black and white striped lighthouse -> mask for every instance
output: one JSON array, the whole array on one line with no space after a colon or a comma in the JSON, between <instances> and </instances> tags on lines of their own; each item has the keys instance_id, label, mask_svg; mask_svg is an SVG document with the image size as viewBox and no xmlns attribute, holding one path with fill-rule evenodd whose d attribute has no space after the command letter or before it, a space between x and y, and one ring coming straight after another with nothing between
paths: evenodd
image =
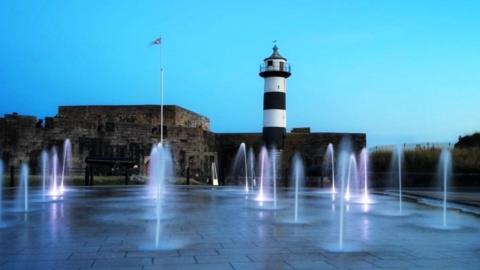
<instances>
[{"instance_id":1,"label":"black and white striped lighthouse","mask_svg":"<svg viewBox=\"0 0 480 270\"><path fill-rule=\"evenodd\" d=\"M264 59L264 63L260 67L260 71L259 75L264 78L264 95L263 118L263 138L267 146L270 147L274 146L281 149L283 148L286 131L286 79L291 75L290 66L287 62L287 59L281 56L278 51L278 48L275 44L272 55Z\"/></svg>"}]
</instances>

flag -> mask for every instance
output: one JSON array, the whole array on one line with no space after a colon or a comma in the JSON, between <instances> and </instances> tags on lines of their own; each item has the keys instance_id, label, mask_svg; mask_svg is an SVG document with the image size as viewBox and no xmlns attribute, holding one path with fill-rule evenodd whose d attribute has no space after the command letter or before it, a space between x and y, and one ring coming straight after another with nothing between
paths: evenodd
<instances>
[{"instance_id":1,"label":"flag","mask_svg":"<svg viewBox=\"0 0 480 270\"><path fill-rule=\"evenodd\" d=\"M150 44L153 45L161 45L161 37L160 37L156 39Z\"/></svg>"}]
</instances>

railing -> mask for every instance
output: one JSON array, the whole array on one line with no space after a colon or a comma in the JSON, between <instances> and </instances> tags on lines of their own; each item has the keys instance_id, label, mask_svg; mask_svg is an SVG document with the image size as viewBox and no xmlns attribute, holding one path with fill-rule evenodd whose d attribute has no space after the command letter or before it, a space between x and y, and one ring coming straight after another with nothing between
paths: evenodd
<instances>
[{"instance_id":1,"label":"railing","mask_svg":"<svg viewBox=\"0 0 480 270\"><path fill-rule=\"evenodd\" d=\"M391 151L396 149L400 147L405 150L436 150L449 149L453 149L454 147L454 143L418 143L414 144L409 144L391 145L375 146L368 149L372 152L379 151Z\"/></svg>"},{"instance_id":2,"label":"railing","mask_svg":"<svg viewBox=\"0 0 480 270\"><path fill-rule=\"evenodd\" d=\"M291 73L291 69L290 65L285 63L286 64L281 65L277 64L271 65L261 64L260 67L260 72L273 71L278 71Z\"/></svg>"}]
</instances>

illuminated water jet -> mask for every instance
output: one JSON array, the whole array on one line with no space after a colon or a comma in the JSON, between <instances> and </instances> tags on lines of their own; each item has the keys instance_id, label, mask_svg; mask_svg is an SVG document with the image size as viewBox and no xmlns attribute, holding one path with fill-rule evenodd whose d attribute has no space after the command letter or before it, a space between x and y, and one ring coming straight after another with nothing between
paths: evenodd
<instances>
[{"instance_id":1,"label":"illuminated water jet","mask_svg":"<svg viewBox=\"0 0 480 270\"><path fill-rule=\"evenodd\" d=\"M62 168L61 181L59 191L58 191L60 195L63 195L65 188L64 182L66 174L68 174L69 164L71 160L71 143L69 139L64 140L63 153L63 158L62 163L63 161Z\"/></svg>"},{"instance_id":2,"label":"illuminated water jet","mask_svg":"<svg viewBox=\"0 0 480 270\"><path fill-rule=\"evenodd\" d=\"M295 187L294 196L294 222L296 223L298 222L299 208L299 194L300 184L303 183L304 173L304 167L303 162L301 156L297 153L296 153L293 158L292 163L293 173L292 177L294 182Z\"/></svg>"},{"instance_id":3,"label":"illuminated water jet","mask_svg":"<svg viewBox=\"0 0 480 270\"><path fill-rule=\"evenodd\" d=\"M325 159L324 163L327 165L324 167L328 168L328 163L330 163L331 177L332 184L331 189L332 201L335 201L336 192L335 181L335 169L334 152L334 148L332 143L329 143L327 147L326 153L325 155Z\"/></svg>"},{"instance_id":4,"label":"illuminated water jet","mask_svg":"<svg viewBox=\"0 0 480 270\"><path fill-rule=\"evenodd\" d=\"M46 193L47 193L46 189L46 185L48 173L48 155L47 151L43 150L41 154L41 170L42 176L42 201L45 201L46 199Z\"/></svg>"},{"instance_id":5,"label":"illuminated water jet","mask_svg":"<svg viewBox=\"0 0 480 270\"><path fill-rule=\"evenodd\" d=\"M361 170L363 170L363 189L364 187L363 192L362 202L363 204L367 204L371 203L368 190L368 152L367 148L363 148L361 152L360 157Z\"/></svg>"}]
</instances>

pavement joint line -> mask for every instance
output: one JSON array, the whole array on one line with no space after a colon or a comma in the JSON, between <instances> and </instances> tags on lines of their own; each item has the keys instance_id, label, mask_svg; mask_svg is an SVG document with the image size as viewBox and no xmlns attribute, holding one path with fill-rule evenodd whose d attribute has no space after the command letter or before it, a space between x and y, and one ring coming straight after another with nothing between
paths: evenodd
<instances>
[{"instance_id":1,"label":"pavement joint line","mask_svg":"<svg viewBox=\"0 0 480 270\"><path fill-rule=\"evenodd\" d=\"M254 260L248 255L244 255L252 262L254 262Z\"/></svg>"},{"instance_id":2,"label":"pavement joint line","mask_svg":"<svg viewBox=\"0 0 480 270\"><path fill-rule=\"evenodd\" d=\"M280 260L292 268L296 270L296 268L285 260Z\"/></svg>"}]
</instances>

